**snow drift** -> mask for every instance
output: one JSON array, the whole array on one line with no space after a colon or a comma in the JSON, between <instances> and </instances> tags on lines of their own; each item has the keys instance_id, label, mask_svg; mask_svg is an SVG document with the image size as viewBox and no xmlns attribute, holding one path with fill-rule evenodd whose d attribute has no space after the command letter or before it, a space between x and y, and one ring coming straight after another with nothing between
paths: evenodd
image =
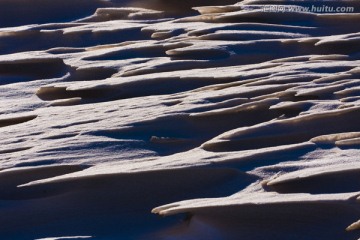
<instances>
[{"instance_id":1,"label":"snow drift","mask_svg":"<svg viewBox=\"0 0 360 240\"><path fill-rule=\"evenodd\" d=\"M332 239L355 240L359 238L360 204L359 164L360 144L360 26L360 4L356 1L261 1L257 0L235 1L128 1L80 0L72 1L30 0L0 0L0 239L210 239L293 240ZM301 7L314 6L347 7L351 12L329 12L300 11Z\"/></svg>"}]
</instances>

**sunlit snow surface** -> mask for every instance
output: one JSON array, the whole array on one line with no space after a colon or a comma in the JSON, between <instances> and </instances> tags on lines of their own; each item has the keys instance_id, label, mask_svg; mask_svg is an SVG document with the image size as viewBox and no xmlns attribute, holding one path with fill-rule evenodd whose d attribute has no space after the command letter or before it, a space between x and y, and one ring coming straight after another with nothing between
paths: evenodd
<instances>
[{"instance_id":1,"label":"sunlit snow surface","mask_svg":"<svg viewBox=\"0 0 360 240\"><path fill-rule=\"evenodd\" d=\"M360 5L357 1L242 1L172 1L32 0L0 0L0 239L104 239L289 240L327 239L357 240L360 236ZM280 7L317 5L352 7L354 11L350 13L278 12L262 10L272 4ZM190 9L205 4L215 6Z\"/></svg>"}]
</instances>

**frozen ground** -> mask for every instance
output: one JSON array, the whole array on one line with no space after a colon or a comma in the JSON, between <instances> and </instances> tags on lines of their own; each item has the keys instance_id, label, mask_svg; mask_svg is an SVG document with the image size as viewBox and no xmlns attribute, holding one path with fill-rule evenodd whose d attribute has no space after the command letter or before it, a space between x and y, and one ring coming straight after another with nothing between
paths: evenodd
<instances>
[{"instance_id":1,"label":"frozen ground","mask_svg":"<svg viewBox=\"0 0 360 240\"><path fill-rule=\"evenodd\" d=\"M208 1L152 0L148 1L94 0L0 0L0 239L82 239L237 240L355 240L360 238L360 25L360 3L356 1L262 1L258 0L234 1ZM285 12L263 11L264 7L275 5L279 9L313 5L351 7L355 11L344 13ZM206 4L214 7L190 8Z\"/></svg>"}]
</instances>

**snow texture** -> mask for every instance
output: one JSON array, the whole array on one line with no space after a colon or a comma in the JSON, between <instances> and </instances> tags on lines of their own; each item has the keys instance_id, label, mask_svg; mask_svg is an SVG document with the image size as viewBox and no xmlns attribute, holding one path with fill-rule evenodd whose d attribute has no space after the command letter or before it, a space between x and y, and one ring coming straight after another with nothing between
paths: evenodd
<instances>
[{"instance_id":1,"label":"snow texture","mask_svg":"<svg viewBox=\"0 0 360 240\"><path fill-rule=\"evenodd\" d=\"M158 0L0 0L0 239L94 239L219 240L224 239L267 240L360 239L360 180L360 1L346 1L248 0L244 1ZM353 7L353 13L343 13L287 11L283 12L265 11L266 7L313 6Z\"/></svg>"}]
</instances>

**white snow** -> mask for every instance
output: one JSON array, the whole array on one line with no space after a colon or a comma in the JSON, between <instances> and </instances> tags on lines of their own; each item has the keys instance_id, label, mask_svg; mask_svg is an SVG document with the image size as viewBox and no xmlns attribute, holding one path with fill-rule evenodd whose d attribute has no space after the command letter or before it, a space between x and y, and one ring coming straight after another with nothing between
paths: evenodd
<instances>
[{"instance_id":1,"label":"white snow","mask_svg":"<svg viewBox=\"0 0 360 240\"><path fill-rule=\"evenodd\" d=\"M360 44L360 4L355 1L269 1L251 0L241 1L196 1L156 0L147 1L93 0L0 0L0 239L7 239L212 239L291 240L332 239L354 240L359 238L360 157ZM268 4L282 5L327 4L353 6L354 13L272 12L261 10ZM160 219L155 214L168 216Z\"/></svg>"}]
</instances>

